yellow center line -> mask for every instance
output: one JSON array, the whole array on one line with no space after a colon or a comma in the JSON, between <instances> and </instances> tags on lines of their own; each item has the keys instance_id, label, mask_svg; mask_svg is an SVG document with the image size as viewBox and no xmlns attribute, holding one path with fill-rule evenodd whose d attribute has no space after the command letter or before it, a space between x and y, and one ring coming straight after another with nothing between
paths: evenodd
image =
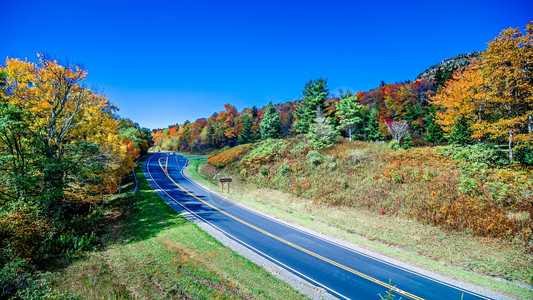
<instances>
[{"instance_id":1,"label":"yellow center line","mask_svg":"<svg viewBox=\"0 0 533 300\"><path fill-rule=\"evenodd\" d=\"M168 157L164 168L160 158L158 161L161 168L165 174L171 181L174 184L186 193L204 204L229 217L257 231L275 239L283 243L310 255L321 260L331 264L351 273L387 288L390 289L407 297L418 300L422 300L425 299L402 290L396 287L365 274L346 266L332 260L286 240L249 223L222 210L203 200L190 192L176 182L174 180L168 173Z\"/></svg>"}]
</instances>

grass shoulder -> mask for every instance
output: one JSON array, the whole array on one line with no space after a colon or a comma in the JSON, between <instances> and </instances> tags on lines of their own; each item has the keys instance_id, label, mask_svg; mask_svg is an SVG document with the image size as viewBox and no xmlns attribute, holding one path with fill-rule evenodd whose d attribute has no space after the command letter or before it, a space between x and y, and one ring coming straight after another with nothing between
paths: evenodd
<instances>
[{"instance_id":1,"label":"grass shoulder","mask_svg":"<svg viewBox=\"0 0 533 300\"><path fill-rule=\"evenodd\" d=\"M291 299L304 297L287 284L221 244L194 224L175 212L150 187L142 171L141 162L136 170L138 181L138 192L134 195L130 189L115 197L110 203L106 218L107 233L101 238L101 249L87 253L81 258L72 262L60 271L48 276L56 289L76 294L87 299L101 299L116 298L120 299L141 298L231 299L241 298Z\"/></svg>"}]
</instances>

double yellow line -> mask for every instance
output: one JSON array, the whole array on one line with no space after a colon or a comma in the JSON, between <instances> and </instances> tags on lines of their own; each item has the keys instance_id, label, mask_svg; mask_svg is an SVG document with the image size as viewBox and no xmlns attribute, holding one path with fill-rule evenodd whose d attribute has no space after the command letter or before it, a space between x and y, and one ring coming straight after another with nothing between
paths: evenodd
<instances>
[{"instance_id":1,"label":"double yellow line","mask_svg":"<svg viewBox=\"0 0 533 300\"><path fill-rule=\"evenodd\" d=\"M203 200L190 192L176 182L174 180L168 173L168 158L167 156L164 168L161 162L162 156L158 161L161 168L170 181L186 193L197 200L236 221L257 231L303 252L342 269L363 278L368 280L407 297L418 300L422 300L425 299L402 290L396 287L365 274L327 258L275 235L268 232L239 218L232 215L222 210Z\"/></svg>"}]
</instances>

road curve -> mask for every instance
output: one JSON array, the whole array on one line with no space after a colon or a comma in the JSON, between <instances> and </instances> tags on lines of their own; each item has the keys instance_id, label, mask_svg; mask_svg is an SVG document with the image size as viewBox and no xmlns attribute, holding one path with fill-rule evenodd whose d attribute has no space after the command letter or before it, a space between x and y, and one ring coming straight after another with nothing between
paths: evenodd
<instances>
[{"instance_id":1,"label":"road curve","mask_svg":"<svg viewBox=\"0 0 533 300\"><path fill-rule=\"evenodd\" d=\"M463 289L355 251L302 231L227 201L199 187L183 176L182 171L188 161L180 155L169 155L169 153L154 153L145 161L143 169L152 187L168 196L165 201L178 212L188 212L218 229L230 238L274 263L309 282L326 290L329 294L342 299L379 299L378 293L384 295L392 282L394 294L405 299L491 299L474 292Z\"/></svg>"}]
</instances>

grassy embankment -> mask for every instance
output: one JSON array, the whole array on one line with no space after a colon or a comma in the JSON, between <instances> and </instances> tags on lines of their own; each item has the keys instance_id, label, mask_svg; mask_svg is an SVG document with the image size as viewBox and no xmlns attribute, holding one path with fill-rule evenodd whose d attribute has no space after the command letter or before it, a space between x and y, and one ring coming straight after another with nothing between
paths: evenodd
<instances>
[{"instance_id":1,"label":"grassy embankment","mask_svg":"<svg viewBox=\"0 0 533 300\"><path fill-rule=\"evenodd\" d=\"M408 151L389 151L386 144L352 143L345 142L315 154L298 140L274 141L231 149L209 157L212 164L204 163L208 159L194 159L187 172L195 179L215 190L219 190L216 180L222 175L234 178L230 197L249 206L294 223L365 246L381 253L457 278L520 298L531 299L533 294L531 289L498 278L502 278L530 286L533 281L533 257L529 251L531 245L527 235L532 222L524 207L514 203L525 200L515 195L517 191L530 188L531 170L500 166L495 169L484 163L459 161L456 156L439 152L432 148L412 149Z\"/></svg>"},{"instance_id":2,"label":"grassy embankment","mask_svg":"<svg viewBox=\"0 0 533 300\"><path fill-rule=\"evenodd\" d=\"M62 291L68 291L87 299L126 299L135 298L150 299L173 298L198 299L225 299L246 298L295 299L304 297L287 284L275 278L264 270L225 247L194 224L179 215L162 200L149 186L139 166L136 171L139 182L138 192L133 196L131 183L125 192L109 200L106 216L108 233L101 238L101 249L87 253L61 270L49 276L55 288Z\"/></svg>"}]
</instances>

